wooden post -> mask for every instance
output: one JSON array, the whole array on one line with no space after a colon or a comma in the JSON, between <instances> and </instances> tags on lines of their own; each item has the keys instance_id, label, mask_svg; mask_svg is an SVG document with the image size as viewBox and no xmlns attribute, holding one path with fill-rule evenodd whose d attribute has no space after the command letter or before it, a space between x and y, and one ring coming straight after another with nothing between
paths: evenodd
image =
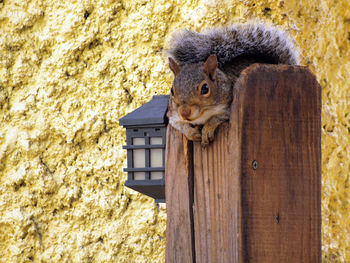
<instances>
[{"instance_id":1,"label":"wooden post","mask_svg":"<svg viewBox=\"0 0 350 263\"><path fill-rule=\"evenodd\" d=\"M167 140L166 145L168 145L166 152L166 174L170 172L171 176L166 177L166 185L170 186L166 188L166 195L171 197L166 201L167 207L171 207L171 209L167 209L167 226L172 226L167 228L167 239L166 262L195 262L194 245L193 212L192 213L193 195L193 156L192 152L193 146L192 142L187 141L182 135L169 125L167 131Z\"/></svg>"},{"instance_id":2,"label":"wooden post","mask_svg":"<svg viewBox=\"0 0 350 263\"><path fill-rule=\"evenodd\" d=\"M171 128L168 129L166 173L167 235L166 262L321 262L321 89L314 76L309 70L303 67L255 64L243 71L235 86L230 120L219 127L214 142L204 149L199 143L193 143L193 153L190 145L179 132Z\"/></svg>"}]
</instances>

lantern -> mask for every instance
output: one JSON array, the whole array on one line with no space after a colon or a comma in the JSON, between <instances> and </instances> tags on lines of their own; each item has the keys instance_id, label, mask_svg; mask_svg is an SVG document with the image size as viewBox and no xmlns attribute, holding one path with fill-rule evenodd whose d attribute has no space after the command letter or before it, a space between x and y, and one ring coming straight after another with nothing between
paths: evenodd
<instances>
[{"instance_id":1,"label":"lantern","mask_svg":"<svg viewBox=\"0 0 350 263\"><path fill-rule=\"evenodd\" d=\"M156 202L165 202L165 154L166 132L167 120L166 115L169 97L168 95L153 96L152 100L139 108L120 119L119 124L126 128L126 144L123 148L127 150L127 168L123 168L128 174L128 178L125 184L128 187L154 198Z\"/></svg>"}]
</instances>

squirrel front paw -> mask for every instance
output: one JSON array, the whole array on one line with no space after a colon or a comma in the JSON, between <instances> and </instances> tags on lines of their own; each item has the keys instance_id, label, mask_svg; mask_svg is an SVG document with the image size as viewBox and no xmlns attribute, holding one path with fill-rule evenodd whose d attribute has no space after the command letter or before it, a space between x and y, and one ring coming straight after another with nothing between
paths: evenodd
<instances>
[{"instance_id":1,"label":"squirrel front paw","mask_svg":"<svg viewBox=\"0 0 350 263\"><path fill-rule=\"evenodd\" d=\"M202 130L201 139L201 143L203 146L207 146L210 142L214 140L215 132L215 127L214 129L206 127L205 125Z\"/></svg>"},{"instance_id":2,"label":"squirrel front paw","mask_svg":"<svg viewBox=\"0 0 350 263\"><path fill-rule=\"evenodd\" d=\"M195 126L191 127L190 125L185 125L184 127L183 134L186 136L188 140L195 141L201 141L202 137L202 135L199 126Z\"/></svg>"}]
</instances>

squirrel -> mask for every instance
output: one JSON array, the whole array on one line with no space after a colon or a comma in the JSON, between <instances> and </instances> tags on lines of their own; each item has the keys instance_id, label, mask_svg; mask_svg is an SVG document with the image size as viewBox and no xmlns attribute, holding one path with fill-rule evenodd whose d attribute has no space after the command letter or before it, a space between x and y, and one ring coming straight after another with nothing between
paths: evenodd
<instances>
[{"instance_id":1,"label":"squirrel","mask_svg":"<svg viewBox=\"0 0 350 263\"><path fill-rule=\"evenodd\" d=\"M288 36L286 32L273 26L257 22L253 23L239 24L221 28L214 28L201 33L185 30L173 34L167 54L169 54L169 66L174 75L174 79L170 96L167 115L170 125L184 134L190 141L201 141L203 147L214 139L215 130L220 124L229 119L230 107L233 97L233 87L242 70L252 64L256 63L297 65L299 62L297 49L293 40Z\"/></svg>"}]
</instances>

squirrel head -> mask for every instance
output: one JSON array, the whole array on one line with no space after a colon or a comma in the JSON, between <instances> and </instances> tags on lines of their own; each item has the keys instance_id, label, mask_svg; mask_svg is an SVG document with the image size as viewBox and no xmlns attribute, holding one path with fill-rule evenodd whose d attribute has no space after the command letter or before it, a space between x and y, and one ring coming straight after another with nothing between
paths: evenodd
<instances>
[{"instance_id":1,"label":"squirrel head","mask_svg":"<svg viewBox=\"0 0 350 263\"><path fill-rule=\"evenodd\" d=\"M178 116L185 122L197 125L204 124L210 117L215 115L221 111L231 99L231 83L222 71L218 67L218 63L216 55L210 55L204 63L186 64L179 66L173 59L169 57L169 66L175 76L171 90L171 98Z\"/></svg>"}]
</instances>

